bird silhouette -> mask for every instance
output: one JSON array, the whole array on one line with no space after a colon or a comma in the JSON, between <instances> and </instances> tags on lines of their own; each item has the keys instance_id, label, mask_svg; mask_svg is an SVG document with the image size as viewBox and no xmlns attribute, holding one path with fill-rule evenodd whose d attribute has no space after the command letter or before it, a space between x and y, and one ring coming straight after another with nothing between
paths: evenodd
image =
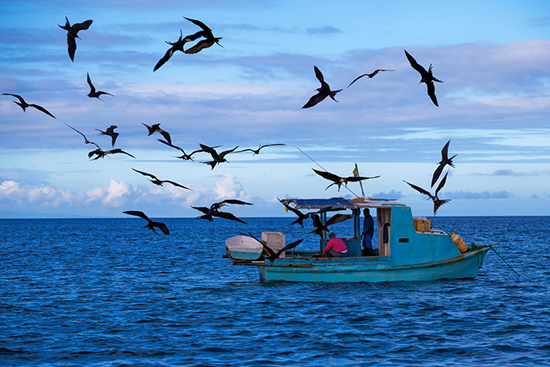
<instances>
[{"instance_id":1,"label":"bird silhouette","mask_svg":"<svg viewBox=\"0 0 550 367\"><path fill-rule=\"evenodd\" d=\"M353 214L336 214L326 221L326 225L327 227L331 225L337 224L350 219L353 218Z\"/></svg>"},{"instance_id":2,"label":"bird silhouette","mask_svg":"<svg viewBox=\"0 0 550 367\"><path fill-rule=\"evenodd\" d=\"M431 99L434 104L438 107L437 97L436 99L434 81L442 83L444 82L432 76L432 65L431 63L427 72L421 65L419 65L416 61L405 49L404 51L409 62L414 69L420 73L421 77L420 83L424 82L427 86L427 92Z\"/></svg>"},{"instance_id":3,"label":"bird silhouette","mask_svg":"<svg viewBox=\"0 0 550 367\"><path fill-rule=\"evenodd\" d=\"M323 231L329 231L327 227L320 219L319 215L315 213L312 213L311 216L313 222L313 226L316 228L314 230L309 233L311 233L319 235L322 237Z\"/></svg>"},{"instance_id":4,"label":"bird silhouette","mask_svg":"<svg viewBox=\"0 0 550 367\"><path fill-rule=\"evenodd\" d=\"M165 183L169 183L175 186L183 188L188 190L192 190L187 187L173 181L167 180L159 180L155 175L148 173L132 168L132 170L133 170L145 176L147 176L153 178L149 181L155 184L161 186Z\"/></svg>"},{"instance_id":5,"label":"bird silhouette","mask_svg":"<svg viewBox=\"0 0 550 367\"><path fill-rule=\"evenodd\" d=\"M166 141L161 139L157 139L157 141L158 141L173 148L180 150L183 154L183 155L179 157L175 157L177 158L185 160L189 160L193 161L192 156L197 153L202 152L204 151L201 149L196 150L188 154L181 148L170 143Z\"/></svg>"},{"instance_id":6,"label":"bird silhouette","mask_svg":"<svg viewBox=\"0 0 550 367\"><path fill-rule=\"evenodd\" d=\"M341 177L332 173L324 171L321 171L313 169L313 171L322 177L329 180L334 182L328 186L325 190L326 190L333 185L337 185L339 191L342 184L347 185L348 182L358 182L363 180L372 179L380 177L380 176L367 177L355 176L345 177Z\"/></svg>"},{"instance_id":7,"label":"bird silhouette","mask_svg":"<svg viewBox=\"0 0 550 367\"><path fill-rule=\"evenodd\" d=\"M434 172L432 179L431 186L432 188L439 178L445 166L448 165L453 168L455 167L452 161L456 156L456 154L454 155L450 158L448 156L448 150L450 142L450 139L445 145L441 151L442 157L441 161L438 164L438 166Z\"/></svg>"},{"instance_id":8,"label":"bird silhouette","mask_svg":"<svg viewBox=\"0 0 550 367\"><path fill-rule=\"evenodd\" d=\"M375 71L369 74L363 74L359 76L350 83L347 88L348 88L354 83L358 80L366 76L369 78L372 78L380 72L383 71L393 71L395 70L380 69L376 69Z\"/></svg>"},{"instance_id":9,"label":"bird silhouette","mask_svg":"<svg viewBox=\"0 0 550 367\"><path fill-rule=\"evenodd\" d=\"M57 118L43 107L35 104L28 104L20 95L8 93L3 93L3 95L9 95L18 98L19 102L17 101L12 101L16 104L20 106L23 110L25 112L28 107L32 107L56 119Z\"/></svg>"},{"instance_id":10,"label":"bird silhouette","mask_svg":"<svg viewBox=\"0 0 550 367\"><path fill-rule=\"evenodd\" d=\"M115 95L102 91L97 91L92 83L92 82L88 72L87 75L87 82L90 88L90 91L88 95L87 96L91 98L96 98L100 100L102 99L98 97L101 95L107 95L115 97L113 96Z\"/></svg>"},{"instance_id":11,"label":"bird silhouette","mask_svg":"<svg viewBox=\"0 0 550 367\"><path fill-rule=\"evenodd\" d=\"M148 130L148 136L149 136L156 132L160 133L166 140L167 142L171 144L172 143L171 138L169 133L160 128L160 123L149 126L144 123L142 123Z\"/></svg>"},{"instance_id":12,"label":"bird silhouette","mask_svg":"<svg viewBox=\"0 0 550 367\"><path fill-rule=\"evenodd\" d=\"M203 29L191 36L195 39L201 36L206 39L200 41L195 45L184 51L187 54L195 54L206 48L211 47L215 43L219 45L219 46L223 48L219 42L222 38L220 37L214 37L212 32L210 28L206 26L203 22L185 17L183 17L198 26Z\"/></svg>"},{"instance_id":13,"label":"bird silhouette","mask_svg":"<svg viewBox=\"0 0 550 367\"><path fill-rule=\"evenodd\" d=\"M88 157L92 160L96 160L100 158L104 158L106 156L110 154L115 154L120 153L125 154L135 159L135 157L129 153L126 152L121 149L116 148L118 149L107 150L105 151L98 147L99 148L88 153ZM97 157L93 158L92 158L95 154L96 156Z\"/></svg>"},{"instance_id":14,"label":"bird silhouette","mask_svg":"<svg viewBox=\"0 0 550 367\"><path fill-rule=\"evenodd\" d=\"M438 194L441 189L445 185L448 173L449 172L447 172L441 181L437 188L435 192L435 195L433 195L428 191L420 187L405 181L404 182L411 186L414 189L423 194L428 196L429 198L433 200L434 206L433 208L434 216L436 215L438 209L443 205L451 201L451 199L447 199L443 200L438 198Z\"/></svg>"},{"instance_id":15,"label":"bird silhouette","mask_svg":"<svg viewBox=\"0 0 550 367\"><path fill-rule=\"evenodd\" d=\"M214 169L215 166L220 163L227 162L225 158L226 155L235 151L238 147L238 146L232 149L224 151L220 153L216 153L218 152L212 147L207 146L202 144L199 144L202 150L208 153L212 156L213 161L201 162L203 163L211 166L211 169Z\"/></svg>"},{"instance_id":16,"label":"bird silhouette","mask_svg":"<svg viewBox=\"0 0 550 367\"><path fill-rule=\"evenodd\" d=\"M172 46L172 47L168 49L164 56L158 61L154 68L154 71L158 70L162 66L171 58L175 51L180 51L184 54L184 47L185 43L193 41L202 36L203 31L200 31L192 35L189 35L183 38L181 29L180 32L180 36L178 41L174 42L164 41L168 44Z\"/></svg>"},{"instance_id":17,"label":"bird silhouette","mask_svg":"<svg viewBox=\"0 0 550 367\"><path fill-rule=\"evenodd\" d=\"M291 225L298 223L301 227L304 227L303 221L308 218L313 214L311 213L304 214L299 210L287 204L284 200L278 199L285 207L286 210L289 210L298 216L299 217L290 224Z\"/></svg>"},{"instance_id":18,"label":"bird silhouette","mask_svg":"<svg viewBox=\"0 0 550 367\"><path fill-rule=\"evenodd\" d=\"M149 223L142 228L147 228L152 231L156 233L155 227L159 228L164 234L169 235L169 230L165 224L161 222L153 221L152 220L148 218L148 216L141 211L124 211L123 213L130 215L137 216L146 220Z\"/></svg>"},{"instance_id":19,"label":"bird silhouette","mask_svg":"<svg viewBox=\"0 0 550 367\"><path fill-rule=\"evenodd\" d=\"M86 144L92 144L96 146L96 147L100 149L99 145L94 142L88 140L86 136L81 132L73 127L66 123L65 123L68 127L75 131L84 137L85 143Z\"/></svg>"},{"instance_id":20,"label":"bird silhouette","mask_svg":"<svg viewBox=\"0 0 550 367\"><path fill-rule=\"evenodd\" d=\"M92 20L88 20L81 23L76 23L71 26L67 17L66 17L66 23L64 26L58 25L61 28L67 31L67 35L68 53L70 58L74 63L74 58L77 47L76 44L76 38L80 38L77 33L81 30L87 30L93 22Z\"/></svg>"},{"instance_id":21,"label":"bird silhouette","mask_svg":"<svg viewBox=\"0 0 550 367\"><path fill-rule=\"evenodd\" d=\"M112 140L112 146L114 147L116 140L119 134L119 133L114 132L114 128L115 130L117 127L116 125L112 125L105 130L107 131L103 131L99 129L94 129L102 134L100 135L106 135L111 136Z\"/></svg>"},{"instance_id":22,"label":"bird silhouette","mask_svg":"<svg viewBox=\"0 0 550 367\"><path fill-rule=\"evenodd\" d=\"M277 259L278 259L281 254L289 250L293 249L303 242L304 239L299 239L285 246L277 251L276 252L267 245L264 241L260 241L249 232L249 235L261 244L263 247L268 256L268 260L272 263Z\"/></svg>"},{"instance_id":23,"label":"bird silhouette","mask_svg":"<svg viewBox=\"0 0 550 367\"><path fill-rule=\"evenodd\" d=\"M333 91L331 90L329 85L324 81L324 77L320 70L315 66L314 67L315 75L320 82L322 87L317 88L318 93L311 97L309 100L302 108L309 108L314 106L323 100L328 96L335 101L339 102L334 98L337 93L341 91L342 89L337 90Z\"/></svg>"},{"instance_id":24,"label":"bird silhouette","mask_svg":"<svg viewBox=\"0 0 550 367\"><path fill-rule=\"evenodd\" d=\"M254 153L254 155L255 155L259 154L260 150L264 148L264 147L273 146L283 146L286 144L277 143L276 144L272 144L260 145L258 149L253 149L249 148L237 151L235 153L245 152L246 151L250 151Z\"/></svg>"},{"instance_id":25,"label":"bird silhouette","mask_svg":"<svg viewBox=\"0 0 550 367\"><path fill-rule=\"evenodd\" d=\"M220 202L213 203L210 207L195 207L193 206L191 207L204 213L204 214L197 219L205 219L212 222L214 217L219 217L235 221L246 224L247 223L232 214L228 212L220 212L218 209L229 204L248 205L253 205L250 203L246 202L236 199L227 199Z\"/></svg>"}]
</instances>

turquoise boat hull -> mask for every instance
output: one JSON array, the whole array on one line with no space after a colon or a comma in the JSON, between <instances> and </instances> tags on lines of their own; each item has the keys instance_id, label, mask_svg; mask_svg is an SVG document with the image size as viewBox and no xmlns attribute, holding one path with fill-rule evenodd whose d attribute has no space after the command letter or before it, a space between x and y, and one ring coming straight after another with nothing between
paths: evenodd
<instances>
[{"instance_id":1,"label":"turquoise boat hull","mask_svg":"<svg viewBox=\"0 0 550 367\"><path fill-rule=\"evenodd\" d=\"M257 263L260 279L266 281L313 282L377 282L400 281L428 281L444 279L474 279L483 263L484 258L491 246L485 246L467 252L454 258L431 263L395 266L389 265L389 259L376 257L300 259L280 259L271 264L267 263L263 265Z\"/></svg>"}]
</instances>

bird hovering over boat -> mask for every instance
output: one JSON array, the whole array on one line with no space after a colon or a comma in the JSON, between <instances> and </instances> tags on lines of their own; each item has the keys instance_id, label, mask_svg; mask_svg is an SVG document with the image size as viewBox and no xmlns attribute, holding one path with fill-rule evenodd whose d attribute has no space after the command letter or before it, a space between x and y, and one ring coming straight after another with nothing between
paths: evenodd
<instances>
[{"instance_id":1,"label":"bird hovering over boat","mask_svg":"<svg viewBox=\"0 0 550 367\"><path fill-rule=\"evenodd\" d=\"M292 225L297 223L302 227L304 227L303 220L307 219L308 218L313 214L311 213L304 214L299 210L288 205L284 200L278 199L284 206L286 210L289 210L298 216L298 218L289 225Z\"/></svg>"},{"instance_id":2,"label":"bird hovering over boat","mask_svg":"<svg viewBox=\"0 0 550 367\"><path fill-rule=\"evenodd\" d=\"M94 142L88 140L86 136L84 134L73 127L66 123L65 123L68 127L75 131L84 137L85 143L86 144L92 144L96 146L96 147L100 149L99 145L98 145Z\"/></svg>"},{"instance_id":3,"label":"bird hovering over boat","mask_svg":"<svg viewBox=\"0 0 550 367\"><path fill-rule=\"evenodd\" d=\"M96 160L100 158L104 158L106 156L110 154L114 154L121 153L125 154L135 159L135 157L129 153L126 152L121 149L116 148L118 149L107 150L105 151L98 147L99 148L88 153L88 157L92 160ZM97 157L93 158L92 158L95 154L96 156Z\"/></svg>"},{"instance_id":4,"label":"bird hovering over boat","mask_svg":"<svg viewBox=\"0 0 550 367\"><path fill-rule=\"evenodd\" d=\"M100 100L99 96L104 94L107 95L115 97L113 96L115 95L102 91L97 91L92 83L92 82L88 72L87 75L87 82L90 88L90 91L88 95L87 96L91 98L96 98Z\"/></svg>"},{"instance_id":5,"label":"bird hovering over boat","mask_svg":"<svg viewBox=\"0 0 550 367\"><path fill-rule=\"evenodd\" d=\"M203 22L185 17L183 17L198 26L203 29L190 37L195 37L191 40L193 40L201 36L206 39L200 41L195 45L188 49L184 51L187 54L195 54L206 48L211 47L215 43L219 45L222 49L224 47L218 42L223 38L219 37L214 37L212 32L210 28L206 26Z\"/></svg>"},{"instance_id":6,"label":"bird hovering over boat","mask_svg":"<svg viewBox=\"0 0 550 367\"><path fill-rule=\"evenodd\" d=\"M155 175L148 173L132 168L132 170L133 170L145 176L151 177L153 179L149 181L157 185L162 186L164 182L165 183L169 183L175 186L183 188L188 190L192 190L191 189L173 181L167 180L159 180Z\"/></svg>"},{"instance_id":7,"label":"bird hovering over boat","mask_svg":"<svg viewBox=\"0 0 550 367\"><path fill-rule=\"evenodd\" d=\"M19 103L18 101L12 101L16 104L20 106L23 110L25 112L28 107L32 107L56 119L57 118L43 107L35 104L28 104L20 95L9 93L3 93L3 95L9 95L19 99Z\"/></svg>"},{"instance_id":8,"label":"bird hovering over boat","mask_svg":"<svg viewBox=\"0 0 550 367\"><path fill-rule=\"evenodd\" d=\"M143 227L153 231L153 232L157 233L154 227L156 227L160 229L163 233L167 235L169 234L169 230L165 224L161 222L158 222L150 220L147 215L140 211L124 211L123 213L140 217L148 221L148 224Z\"/></svg>"},{"instance_id":9,"label":"bird hovering over boat","mask_svg":"<svg viewBox=\"0 0 550 367\"><path fill-rule=\"evenodd\" d=\"M421 65L419 65L416 61L405 49L404 51L409 62L414 69L420 73L421 77L420 83L424 82L427 86L427 92L431 99L434 104L438 107L437 97L436 99L434 81L442 83L444 82L432 76L432 65L431 63L427 72Z\"/></svg>"},{"instance_id":10,"label":"bird hovering over boat","mask_svg":"<svg viewBox=\"0 0 550 367\"><path fill-rule=\"evenodd\" d=\"M269 261L272 263L277 259L278 259L281 254L289 250L293 249L303 242L304 239L299 239L285 246L276 252L267 245L264 241L260 241L249 232L250 235L263 246L265 252L267 253Z\"/></svg>"},{"instance_id":11,"label":"bird hovering over boat","mask_svg":"<svg viewBox=\"0 0 550 367\"><path fill-rule=\"evenodd\" d=\"M242 223L246 224L246 223L232 214L228 212L220 212L218 209L229 204L248 205L253 205L250 203L246 202L236 199L227 199L220 202L213 203L209 208L205 207L195 207L193 206L191 207L204 213L204 215L197 217L200 219L205 219L212 222L214 216L236 221Z\"/></svg>"},{"instance_id":12,"label":"bird hovering over boat","mask_svg":"<svg viewBox=\"0 0 550 367\"><path fill-rule=\"evenodd\" d=\"M157 139L157 141L158 141L173 148L180 150L183 154L183 155L179 157L175 157L177 158L185 160L189 160L193 161L192 156L197 153L202 152L204 151L201 149L196 150L188 154L181 148L170 143L166 141L161 139ZM220 146L215 146L218 147Z\"/></svg>"},{"instance_id":13,"label":"bird hovering over boat","mask_svg":"<svg viewBox=\"0 0 550 367\"><path fill-rule=\"evenodd\" d=\"M309 108L314 106L323 100L328 96L336 102L339 102L333 97L339 92L343 90L341 89L333 91L331 90L329 85L324 81L324 77L320 70L315 66L314 67L315 75L320 82L322 87L317 88L318 93L311 97L309 100L302 108Z\"/></svg>"},{"instance_id":14,"label":"bird hovering over boat","mask_svg":"<svg viewBox=\"0 0 550 367\"><path fill-rule=\"evenodd\" d=\"M211 169L215 169L214 168L217 164L228 161L225 158L226 155L235 151L238 147L237 145L235 148L218 153L216 151L213 147L211 147L201 144L199 144L202 150L208 153L212 156L213 160L212 161L202 162L200 162L211 166Z\"/></svg>"},{"instance_id":15,"label":"bird hovering over boat","mask_svg":"<svg viewBox=\"0 0 550 367\"><path fill-rule=\"evenodd\" d=\"M167 142L171 144L171 138L169 133L160 128L160 123L149 126L144 123L142 123L148 130L148 136L149 136L156 132L160 133L166 140Z\"/></svg>"},{"instance_id":16,"label":"bird hovering over boat","mask_svg":"<svg viewBox=\"0 0 550 367\"><path fill-rule=\"evenodd\" d=\"M71 26L67 17L66 18L66 23L64 26L58 25L61 28L67 31L67 37L68 51L70 59L74 62L75 52L77 48L76 43L76 38L80 38L77 33L81 30L87 30L93 22L92 20L88 20L81 23L76 23Z\"/></svg>"},{"instance_id":17,"label":"bird hovering over boat","mask_svg":"<svg viewBox=\"0 0 550 367\"><path fill-rule=\"evenodd\" d=\"M438 198L438 194L441 189L445 185L448 173L448 171L441 181L436 190L434 195L422 188L406 181L403 181L419 192L426 195L431 199L433 200L434 206L434 217L436 214L438 209L443 205L451 201L451 199L447 199L443 200Z\"/></svg>"},{"instance_id":18,"label":"bird hovering over boat","mask_svg":"<svg viewBox=\"0 0 550 367\"><path fill-rule=\"evenodd\" d=\"M359 76L350 83L347 88L348 88L354 83L361 78L365 77L366 75L368 78L372 78L377 74L382 71L393 71L395 70L380 69L376 69L375 71L369 74L363 74Z\"/></svg>"},{"instance_id":19,"label":"bird hovering over boat","mask_svg":"<svg viewBox=\"0 0 550 367\"><path fill-rule=\"evenodd\" d=\"M363 180L372 179L380 177L380 176L367 177L355 176L345 177L341 177L329 172L321 171L313 169L313 171L322 177L329 180L334 182L328 186L325 190L326 190L333 185L337 185L339 191L342 184L347 185L348 182L358 182Z\"/></svg>"},{"instance_id":20,"label":"bird hovering over boat","mask_svg":"<svg viewBox=\"0 0 550 367\"><path fill-rule=\"evenodd\" d=\"M254 155L255 155L259 154L260 150L264 148L264 147L273 146L283 146L286 144L277 143L275 144L270 144L260 145L258 149L253 149L249 148L237 151L235 153L245 152L246 151L250 151L254 153Z\"/></svg>"},{"instance_id":21,"label":"bird hovering over boat","mask_svg":"<svg viewBox=\"0 0 550 367\"><path fill-rule=\"evenodd\" d=\"M100 135L106 135L111 136L112 140L112 146L114 146L119 133L114 132L114 128L115 130L117 127L116 125L112 125L105 130L107 131L103 131L99 129L94 129L102 134Z\"/></svg>"},{"instance_id":22,"label":"bird hovering over boat","mask_svg":"<svg viewBox=\"0 0 550 367\"><path fill-rule=\"evenodd\" d=\"M164 41L168 44L172 46L158 62L154 68L154 72L158 69L171 58L175 51L180 51L184 54L184 47L185 43L193 41L198 38L202 36L202 30L192 35L189 35L183 38L181 28L180 30L180 36L178 41L174 42Z\"/></svg>"},{"instance_id":23,"label":"bird hovering over boat","mask_svg":"<svg viewBox=\"0 0 550 367\"><path fill-rule=\"evenodd\" d=\"M439 178L445 166L446 165L450 165L449 166L454 168L455 167L452 161L452 159L456 157L456 154L454 155L450 158L448 156L448 150L451 139L445 145L441 151L442 157L441 161L438 164L438 166L434 172L432 179L431 186L432 188Z\"/></svg>"},{"instance_id":24,"label":"bird hovering over boat","mask_svg":"<svg viewBox=\"0 0 550 367\"><path fill-rule=\"evenodd\" d=\"M311 217L313 221L313 225L315 228L314 230L309 233L311 233L319 235L322 237L323 231L329 231L326 225L322 223L318 214L312 212Z\"/></svg>"}]
</instances>

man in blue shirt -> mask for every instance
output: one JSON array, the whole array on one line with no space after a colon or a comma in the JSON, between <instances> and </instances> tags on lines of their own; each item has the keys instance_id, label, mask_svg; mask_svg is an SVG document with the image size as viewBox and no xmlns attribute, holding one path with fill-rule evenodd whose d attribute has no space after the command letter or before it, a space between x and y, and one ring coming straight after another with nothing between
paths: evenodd
<instances>
[{"instance_id":1,"label":"man in blue shirt","mask_svg":"<svg viewBox=\"0 0 550 367\"><path fill-rule=\"evenodd\" d=\"M364 256L373 256L372 244L372 240L374 227L374 221L372 217L368 208L365 208L363 212L365 217L364 220L363 231L360 238L362 239L362 245L364 249Z\"/></svg>"}]
</instances>

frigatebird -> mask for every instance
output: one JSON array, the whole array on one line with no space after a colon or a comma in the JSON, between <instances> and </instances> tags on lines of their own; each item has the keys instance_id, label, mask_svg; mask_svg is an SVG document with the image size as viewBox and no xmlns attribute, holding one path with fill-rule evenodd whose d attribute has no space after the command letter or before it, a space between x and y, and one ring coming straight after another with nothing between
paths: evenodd
<instances>
[{"instance_id":1,"label":"frigatebird","mask_svg":"<svg viewBox=\"0 0 550 367\"><path fill-rule=\"evenodd\" d=\"M443 205L451 201L451 199L447 199L443 200L438 198L438 194L441 189L445 185L448 173L448 171L441 181L436 190L434 195L422 188L406 181L403 181L419 192L426 195L431 199L433 200L434 206L434 217L436 214L438 209Z\"/></svg>"},{"instance_id":2,"label":"frigatebird","mask_svg":"<svg viewBox=\"0 0 550 367\"><path fill-rule=\"evenodd\" d=\"M272 264L274 260L278 259L281 254L289 250L293 249L302 242L303 242L304 239L299 239L285 246L276 252L272 249L264 242L259 240L255 237L249 232L249 235L261 244L268 255L268 259Z\"/></svg>"},{"instance_id":3,"label":"frigatebird","mask_svg":"<svg viewBox=\"0 0 550 367\"><path fill-rule=\"evenodd\" d=\"M96 98L100 100L99 96L105 94L105 95L109 95L114 97L114 95L103 91L97 91L92 83L92 82L88 72L87 75L87 82L90 88L90 91L88 95L87 96L91 98Z\"/></svg>"},{"instance_id":4,"label":"frigatebird","mask_svg":"<svg viewBox=\"0 0 550 367\"><path fill-rule=\"evenodd\" d=\"M112 125L105 130L107 131L103 131L99 129L94 129L102 134L100 135L106 135L111 136L112 140L112 146L114 147L116 140L119 134L119 133L113 131L118 127L116 125Z\"/></svg>"},{"instance_id":5,"label":"frigatebird","mask_svg":"<svg viewBox=\"0 0 550 367\"><path fill-rule=\"evenodd\" d=\"M73 130L75 131L84 137L85 143L86 144L92 144L96 146L96 147L100 149L99 145L98 145L94 142L88 140L86 136L84 134L73 127L66 123L65 124Z\"/></svg>"},{"instance_id":6,"label":"frigatebird","mask_svg":"<svg viewBox=\"0 0 550 367\"><path fill-rule=\"evenodd\" d=\"M96 160L100 158L104 158L106 156L110 154L114 154L121 153L125 154L135 159L135 157L129 153L126 152L121 149L116 148L118 149L107 150L105 151L98 147L99 148L88 153L88 157L92 160ZM91 158L95 155L97 155L95 158Z\"/></svg>"},{"instance_id":7,"label":"frigatebird","mask_svg":"<svg viewBox=\"0 0 550 367\"><path fill-rule=\"evenodd\" d=\"M380 177L380 176L367 177L355 176L345 177L341 177L329 172L313 169L313 171L322 177L329 180L334 182L328 186L325 190L327 190L330 186L334 185L338 185L338 192L342 184L347 185L348 182L358 182L363 180L372 179Z\"/></svg>"},{"instance_id":8,"label":"frigatebird","mask_svg":"<svg viewBox=\"0 0 550 367\"><path fill-rule=\"evenodd\" d=\"M320 70L315 66L314 67L315 75L320 82L322 87L317 88L318 93L311 97L309 100L302 108L309 108L314 106L323 100L328 96L336 102L338 102L334 97L337 93L341 91L342 89L337 90L333 91L331 90L329 85L324 81L324 77Z\"/></svg>"},{"instance_id":9,"label":"frigatebird","mask_svg":"<svg viewBox=\"0 0 550 367\"><path fill-rule=\"evenodd\" d=\"M220 37L214 37L212 32L210 28L206 26L203 22L185 17L183 17L198 26L203 29L193 35L192 34L193 40L201 36L206 39L200 41L195 45L188 49L184 51L187 54L195 54L206 48L211 47L215 43L219 45L219 46L223 48L219 42L222 38Z\"/></svg>"},{"instance_id":10,"label":"frigatebird","mask_svg":"<svg viewBox=\"0 0 550 367\"><path fill-rule=\"evenodd\" d=\"M451 139L445 145L441 151L442 157L441 161L438 164L438 166L434 172L432 179L431 186L432 188L439 178L445 166L446 165L450 165L449 166L454 168L455 167L452 161L452 159L456 157L456 154L454 155L450 158L448 156L448 150Z\"/></svg>"},{"instance_id":11,"label":"frigatebird","mask_svg":"<svg viewBox=\"0 0 550 367\"><path fill-rule=\"evenodd\" d=\"M350 83L347 88L348 88L354 83L361 78L365 77L366 75L368 78L372 78L377 74L382 71L393 71L395 70L380 69L376 69L375 71L369 74L363 74L359 76Z\"/></svg>"},{"instance_id":12,"label":"frigatebird","mask_svg":"<svg viewBox=\"0 0 550 367\"><path fill-rule=\"evenodd\" d=\"M199 152L203 152L203 150L201 149L196 150L188 154L181 148L170 143L166 141L161 139L157 139L157 141L158 141L173 148L180 150L183 154L183 155L179 157L175 157L177 158L185 160L189 160L193 161L192 156L195 154Z\"/></svg>"},{"instance_id":13,"label":"frigatebird","mask_svg":"<svg viewBox=\"0 0 550 367\"><path fill-rule=\"evenodd\" d=\"M159 228L164 234L168 235L169 231L167 227L164 223L160 222L153 221L148 218L147 215L140 211L124 211L123 213L140 217L148 221L148 224L143 227L153 231L153 232L157 233L154 228L155 227Z\"/></svg>"},{"instance_id":14,"label":"frigatebird","mask_svg":"<svg viewBox=\"0 0 550 367\"><path fill-rule=\"evenodd\" d=\"M161 186L165 183L169 183L175 186L183 188L188 190L192 190L191 189L173 181L167 180L159 180L155 175L148 173L132 168L132 170L133 170L145 176L152 178L150 181L154 184Z\"/></svg>"},{"instance_id":15,"label":"frigatebird","mask_svg":"<svg viewBox=\"0 0 550 367\"><path fill-rule=\"evenodd\" d=\"M149 126L144 123L142 123L148 130L148 136L149 136L156 132L160 133L166 140L168 142L171 144L171 138L169 133L160 128L160 123Z\"/></svg>"},{"instance_id":16,"label":"frigatebird","mask_svg":"<svg viewBox=\"0 0 550 367\"><path fill-rule=\"evenodd\" d=\"M216 151L213 147L211 147L201 144L199 144L202 150L208 153L212 156L213 161L202 162L200 162L211 166L211 169L215 169L214 168L217 164L228 161L225 158L226 155L235 151L238 147L237 145L235 148L218 153Z\"/></svg>"},{"instance_id":17,"label":"frigatebird","mask_svg":"<svg viewBox=\"0 0 550 367\"><path fill-rule=\"evenodd\" d=\"M195 209L200 211L205 214L196 218L201 219L205 219L212 222L214 216L236 221L242 223L246 224L247 223L232 214L228 212L220 212L218 209L228 204L249 205L253 205L253 204L236 199L227 199L220 202L213 203L210 207L197 207L191 206Z\"/></svg>"},{"instance_id":18,"label":"frigatebird","mask_svg":"<svg viewBox=\"0 0 550 367\"><path fill-rule=\"evenodd\" d=\"M19 103L18 101L12 101L16 104L20 106L23 110L25 112L28 107L32 107L56 119L57 118L43 107L35 104L30 104L25 101L20 95L9 93L3 93L3 95L9 95L15 97L19 99Z\"/></svg>"},{"instance_id":19,"label":"frigatebird","mask_svg":"<svg viewBox=\"0 0 550 367\"><path fill-rule=\"evenodd\" d=\"M420 83L424 82L427 86L427 93L430 97L433 103L438 107L437 97L436 99L434 81L442 83L444 82L432 76L432 65L431 63L427 72L425 68L418 64L414 58L404 49L405 54L411 65L414 69L420 73L421 77Z\"/></svg>"},{"instance_id":20,"label":"frigatebird","mask_svg":"<svg viewBox=\"0 0 550 367\"><path fill-rule=\"evenodd\" d=\"M312 213L303 214L305 213L303 213L299 210L288 205L284 200L278 199L285 207L286 210L289 210L294 213L299 217L289 225L292 225L297 223L302 227L304 227L303 223L303 219L304 220L310 217Z\"/></svg>"},{"instance_id":21,"label":"frigatebird","mask_svg":"<svg viewBox=\"0 0 550 367\"><path fill-rule=\"evenodd\" d=\"M172 47L166 51L165 55L158 61L154 68L154 72L158 69L171 58L175 51L179 51L184 52L184 46L186 42L194 41L196 39L202 36L202 30L192 35L189 35L183 38L181 28L180 31L180 36L178 41L174 42L164 41Z\"/></svg>"},{"instance_id":22,"label":"frigatebird","mask_svg":"<svg viewBox=\"0 0 550 367\"><path fill-rule=\"evenodd\" d=\"M255 155L259 154L260 150L264 148L264 147L273 146L283 146L286 144L277 143L275 144L270 144L260 145L258 149L255 149L249 148L237 151L235 153L245 152L246 151L250 151L254 153L254 155Z\"/></svg>"},{"instance_id":23,"label":"frigatebird","mask_svg":"<svg viewBox=\"0 0 550 367\"><path fill-rule=\"evenodd\" d=\"M92 20L88 20L81 23L76 23L71 26L67 17L66 18L66 23L64 26L58 25L61 28L67 31L67 37L68 51L70 59L74 62L75 52L77 48L75 38L80 38L77 33L81 30L87 30L93 22Z\"/></svg>"}]
</instances>

